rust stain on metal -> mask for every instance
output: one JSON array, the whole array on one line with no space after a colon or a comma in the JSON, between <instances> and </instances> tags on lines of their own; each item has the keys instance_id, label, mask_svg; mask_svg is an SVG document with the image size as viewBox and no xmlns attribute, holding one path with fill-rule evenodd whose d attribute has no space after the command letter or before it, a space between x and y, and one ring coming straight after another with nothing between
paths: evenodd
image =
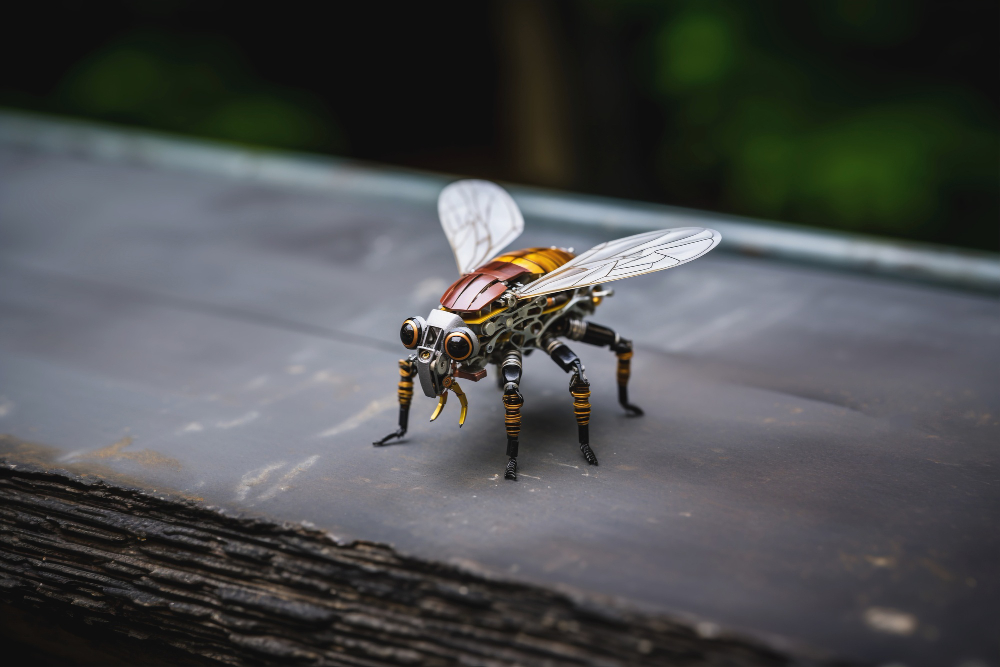
<instances>
[{"instance_id":1,"label":"rust stain on metal","mask_svg":"<svg viewBox=\"0 0 1000 667\"><path fill-rule=\"evenodd\" d=\"M96 457L84 456L77 460L67 462L58 460L66 452L47 445L23 440L9 434L0 433L0 464L7 464L13 466L36 466L46 469L58 469L87 479L92 478L134 489L141 489L146 485L143 480L119 472L99 462L103 460L114 460L112 456ZM161 491L175 497L193 501L203 501L202 497L162 486ZM114 448L123 449L128 443L122 445L126 438L98 451L104 451ZM141 450L133 453L146 457L145 451L150 453L153 460L163 455L147 450ZM162 457L165 461L180 464L173 459ZM167 467L174 468L168 462Z\"/></svg>"},{"instance_id":2,"label":"rust stain on metal","mask_svg":"<svg viewBox=\"0 0 1000 667\"><path fill-rule=\"evenodd\" d=\"M178 460L163 455L153 450L148 449L125 451L133 442L133 437L126 436L113 444L82 456L81 458L87 458L113 460L126 460L133 461L148 467L166 467L180 470L182 466Z\"/></svg>"}]
</instances>

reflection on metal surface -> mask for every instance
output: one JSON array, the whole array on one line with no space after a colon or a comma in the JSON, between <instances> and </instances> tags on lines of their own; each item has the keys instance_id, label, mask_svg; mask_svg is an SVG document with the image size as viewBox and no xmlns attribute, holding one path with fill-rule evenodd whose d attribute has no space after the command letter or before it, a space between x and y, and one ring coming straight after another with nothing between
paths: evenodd
<instances>
[{"instance_id":1,"label":"reflection on metal surface","mask_svg":"<svg viewBox=\"0 0 1000 667\"><path fill-rule=\"evenodd\" d=\"M332 427L320 433L318 437L323 438L333 437L357 428L369 420L396 405L397 401L396 395L372 401L360 412ZM412 381L406 381L400 380L397 392L399 404L409 405L409 400L412 396Z\"/></svg>"},{"instance_id":2,"label":"reflection on metal surface","mask_svg":"<svg viewBox=\"0 0 1000 667\"><path fill-rule=\"evenodd\" d=\"M297 464L290 470L274 485L262 493L257 500L268 500L275 497L279 494L289 490L292 480L300 474L314 465L320 457L319 455L311 455L304 460Z\"/></svg>"},{"instance_id":3,"label":"reflection on metal surface","mask_svg":"<svg viewBox=\"0 0 1000 667\"><path fill-rule=\"evenodd\" d=\"M245 500L253 488L266 482L272 473L284 467L288 463L285 461L276 461L245 473L236 487L235 500L240 501Z\"/></svg>"},{"instance_id":4,"label":"reflection on metal surface","mask_svg":"<svg viewBox=\"0 0 1000 667\"><path fill-rule=\"evenodd\" d=\"M710 226L726 237L722 250L981 290L1000 291L1000 256L992 253L882 239L868 236L747 220L742 218L668 206L554 192L526 187L508 187L524 216L542 222L598 227L617 233L647 231L667 227ZM0 145L56 154L70 154L108 161L138 164L159 168L209 174L250 182L398 200L431 206L452 177L400 169L382 169L334 158L232 147L222 143L174 137L153 132L120 129L89 122L51 118L33 114L7 111L0 113Z\"/></svg>"}]
</instances>

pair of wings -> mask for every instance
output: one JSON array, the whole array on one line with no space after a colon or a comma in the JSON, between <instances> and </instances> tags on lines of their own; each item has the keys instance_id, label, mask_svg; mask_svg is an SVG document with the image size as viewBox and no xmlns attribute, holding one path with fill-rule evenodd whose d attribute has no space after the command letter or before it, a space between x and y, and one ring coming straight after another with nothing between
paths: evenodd
<instances>
[{"instance_id":1,"label":"pair of wings","mask_svg":"<svg viewBox=\"0 0 1000 667\"><path fill-rule=\"evenodd\" d=\"M693 260L708 252L720 242L722 236L715 230L697 227L686 227L648 232L600 244L517 291L519 297L536 296L608 282L674 267ZM479 180L461 180L448 185L439 195L438 210L442 226L455 255L460 273L469 274L495 256L522 233L524 226L523 217L512 197L495 183Z\"/></svg>"}]
</instances>

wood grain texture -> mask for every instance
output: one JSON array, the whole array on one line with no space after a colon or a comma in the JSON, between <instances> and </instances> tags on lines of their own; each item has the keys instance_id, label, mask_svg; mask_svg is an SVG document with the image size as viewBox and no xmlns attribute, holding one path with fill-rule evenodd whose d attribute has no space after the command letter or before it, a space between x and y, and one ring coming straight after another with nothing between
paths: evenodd
<instances>
[{"instance_id":1,"label":"wood grain texture","mask_svg":"<svg viewBox=\"0 0 1000 667\"><path fill-rule=\"evenodd\" d=\"M406 557L383 545L360 541L341 543L329 534L306 527L231 516L184 501L10 463L0 466L0 597L9 603L74 616L77 620L229 664L281 663L327 665L694 665L780 665L798 661L741 638L707 636L677 621L622 612L610 604L581 603L554 592L480 576L452 567Z\"/></svg>"}]
</instances>

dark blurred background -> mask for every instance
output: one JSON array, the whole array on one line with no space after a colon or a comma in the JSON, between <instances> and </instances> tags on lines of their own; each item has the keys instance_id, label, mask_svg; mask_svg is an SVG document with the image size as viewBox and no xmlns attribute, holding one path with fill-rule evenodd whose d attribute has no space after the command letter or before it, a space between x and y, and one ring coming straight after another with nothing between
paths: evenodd
<instances>
[{"instance_id":1,"label":"dark blurred background","mask_svg":"<svg viewBox=\"0 0 1000 667\"><path fill-rule=\"evenodd\" d=\"M253 145L270 146L862 232L992 250L1000 243L1000 189L998 185L1000 97L1000 11L998 3L883 0L653 2L641 0L496 0L492 2L250 4L156 0L106 3L38 2L7 9L0 105L75 116Z\"/></svg>"}]
</instances>

